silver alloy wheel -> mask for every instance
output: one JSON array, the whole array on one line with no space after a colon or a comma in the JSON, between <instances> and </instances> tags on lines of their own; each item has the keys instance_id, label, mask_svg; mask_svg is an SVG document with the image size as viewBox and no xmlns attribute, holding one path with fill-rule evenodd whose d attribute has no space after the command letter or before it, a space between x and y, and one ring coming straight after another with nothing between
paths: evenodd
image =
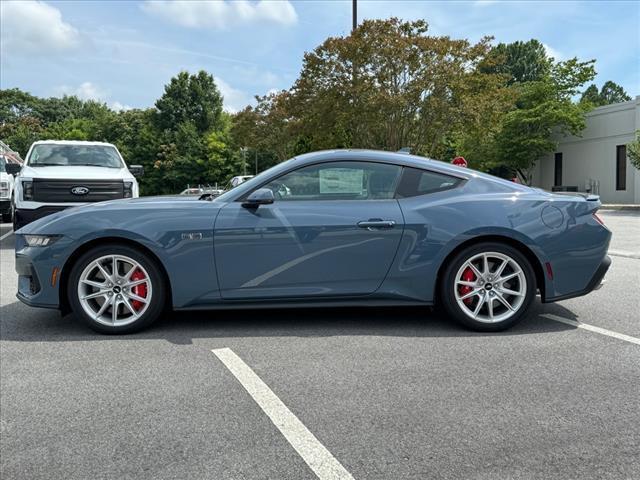
<instances>
[{"instance_id":1,"label":"silver alloy wheel","mask_svg":"<svg viewBox=\"0 0 640 480\"><path fill-rule=\"evenodd\" d=\"M103 256L90 262L81 273L77 287L78 298L86 314L99 323L113 327L125 326L135 321L143 315L151 303L152 295L152 284L148 273L140 263L126 256L120 254Z\"/></svg>"},{"instance_id":2,"label":"silver alloy wheel","mask_svg":"<svg viewBox=\"0 0 640 480\"><path fill-rule=\"evenodd\" d=\"M463 263L455 277L454 293L457 303L464 313L473 320L485 323L495 323L507 320L516 314L525 301L527 290L527 282L523 269L514 259L504 253L494 252L484 252L473 256Z\"/></svg>"}]
</instances>

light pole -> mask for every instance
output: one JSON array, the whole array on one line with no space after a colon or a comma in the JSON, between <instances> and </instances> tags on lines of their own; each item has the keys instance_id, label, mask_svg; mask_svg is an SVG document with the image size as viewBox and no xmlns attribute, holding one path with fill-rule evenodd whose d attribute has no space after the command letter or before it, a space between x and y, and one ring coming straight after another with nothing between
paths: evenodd
<instances>
[{"instance_id":1,"label":"light pole","mask_svg":"<svg viewBox=\"0 0 640 480\"><path fill-rule=\"evenodd\" d=\"M357 27L357 0L352 0L352 33Z\"/></svg>"},{"instance_id":2,"label":"light pole","mask_svg":"<svg viewBox=\"0 0 640 480\"><path fill-rule=\"evenodd\" d=\"M242 153L243 167L243 175L246 175L246 159L247 147L243 147L240 149Z\"/></svg>"}]
</instances>

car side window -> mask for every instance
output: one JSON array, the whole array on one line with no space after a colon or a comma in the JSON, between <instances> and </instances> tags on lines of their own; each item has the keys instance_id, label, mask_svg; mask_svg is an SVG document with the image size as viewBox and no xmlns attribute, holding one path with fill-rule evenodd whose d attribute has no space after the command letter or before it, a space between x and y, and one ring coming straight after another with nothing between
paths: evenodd
<instances>
[{"instance_id":1,"label":"car side window","mask_svg":"<svg viewBox=\"0 0 640 480\"><path fill-rule=\"evenodd\" d=\"M437 192L453 188L459 185L462 181L462 179L444 174L409 167L405 167L396 194L396 198L405 198L423 195Z\"/></svg>"},{"instance_id":2,"label":"car side window","mask_svg":"<svg viewBox=\"0 0 640 480\"><path fill-rule=\"evenodd\" d=\"M343 162L337 161L307 166L288 173L261 187L271 189L277 201L347 200L393 199L400 176L402 167L383 163L365 162Z\"/></svg>"}]
</instances>

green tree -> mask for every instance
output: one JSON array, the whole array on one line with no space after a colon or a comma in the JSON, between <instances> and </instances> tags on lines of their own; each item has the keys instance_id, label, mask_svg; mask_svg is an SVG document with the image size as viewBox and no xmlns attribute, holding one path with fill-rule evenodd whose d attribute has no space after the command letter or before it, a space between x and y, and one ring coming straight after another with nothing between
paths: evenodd
<instances>
[{"instance_id":1,"label":"green tree","mask_svg":"<svg viewBox=\"0 0 640 480\"><path fill-rule=\"evenodd\" d=\"M156 101L155 105L157 109L157 123L162 130L171 130L186 122L191 122L195 127L198 133L202 134L213 129L220 128L223 99L215 83L213 76L204 71L200 71L193 76L184 71L171 79L169 84L165 86L165 91L161 98Z\"/></svg>"},{"instance_id":2,"label":"green tree","mask_svg":"<svg viewBox=\"0 0 640 480\"><path fill-rule=\"evenodd\" d=\"M478 67L491 49L488 37L473 45L468 41L427 35L428 26L425 21L405 22L394 18L387 20L365 20L350 36L330 38L304 57L303 67L299 77L290 90L258 99L258 105L241 112L235 120L244 127L233 130L237 133L244 128L246 141L275 153L280 158L285 158L295 152L328 148L373 148L389 150L411 147L413 152L436 157L445 154L448 136L461 129L479 129L497 111L508 107L511 95L504 86L507 75L481 72Z\"/></svg>"},{"instance_id":3,"label":"green tree","mask_svg":"<svg viewBox=\"0 0 640 480\"><path fill-rule=\"evenodd\" d=\"M549 58L543 44L534 38L526 42L518 41L508 44L500 43L493 48L489 54L487 61L481 65L481 70L488 73L499 73L506 74L510 76L508 83L522 83L541 80L549 73L554 60Z\"/></svg>"},{"instance_id":4,"label":"green tree","mask_svg":"<svg viewBox=\"0 0 640 480\"><path fill-rule=\"evenodd\" d=\"M32 116L23 116L10 122L0 123L0 138L24 158L28 150L33 142L43 139L43 129L41 121L37 118Z\"/></svg>"},{"instance_id":5,"label":"green tree","mask_svg":"<svg viewBox=\"0 0 640 480\"><path fill-rule=\"evenodd\" d=\"M623 87L612 81L606 81L599 92L595 84L591 84L583 93L580 100L581 103L588 103L595 107L613 104L631 100L631 97L626 92Z\"/></svg>"},{"instance_id":6,"label":"green tree","mask_svg":"<svg viewBox=\"0 0 640 480\"><path fill-rule=\"evenodd\" d=\"M627 155L631 163L635 168L640 170L640 129L636 133L636 139L627 145Z\"/></svg>"},{"instance_id":7,"label":"green tree","mask_svg":"<svg viewBox=\"0 0 640 480\"><path fill-rule=\"evenodd\" d=\"M506 114L501 121L500 128L493 140L494 160L495 165L504 165L519 173L526 182L530 182L532 169L538 159L554 150L558 146L554 136L569 134L577 135L585 128L584 114L591 108L588 104L576 103L572 100L581 86L595 76L594 61L580 62L575 58L567 61L555 63L548 74L540 80L514 85L518 95L515 108Z\"/></svg>"}]
</instances>

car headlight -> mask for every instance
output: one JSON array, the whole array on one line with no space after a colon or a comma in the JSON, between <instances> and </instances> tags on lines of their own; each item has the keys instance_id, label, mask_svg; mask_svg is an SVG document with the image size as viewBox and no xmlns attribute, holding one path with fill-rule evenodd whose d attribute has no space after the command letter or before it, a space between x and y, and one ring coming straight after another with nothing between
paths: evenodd
<instances>
[{"instance_id":1,"label":"car headlight","mask_svg":"<svg viewBox=\"0 0 640 480\"><path fill-rule=\"evenodd\" d=\"M31 247L43 247L52 245L56 241L60 238L60 235L42 235L26 234L23 236L27 245Z\"/></svg>"},{"instance_id":2,"label":"car headlight","mask_svg":"<svg viewBox=\"0 0 640 480\"><path fill-rule=\"evenodd\" d=\"M29 201L33 199L33 182L31 181L24 181L22 182L23 194L23 200L25 201Z\"/></svg>"},{"instance_id":3,"label":"car headlight","mask_svg":"<svg viewBox=\"0 0 640 480\"><path fill-rule=\"evenodd\" d=\"M132 198L133 194L133 182L124 182L124 198Z\"/></svg>"}]
</instances>

